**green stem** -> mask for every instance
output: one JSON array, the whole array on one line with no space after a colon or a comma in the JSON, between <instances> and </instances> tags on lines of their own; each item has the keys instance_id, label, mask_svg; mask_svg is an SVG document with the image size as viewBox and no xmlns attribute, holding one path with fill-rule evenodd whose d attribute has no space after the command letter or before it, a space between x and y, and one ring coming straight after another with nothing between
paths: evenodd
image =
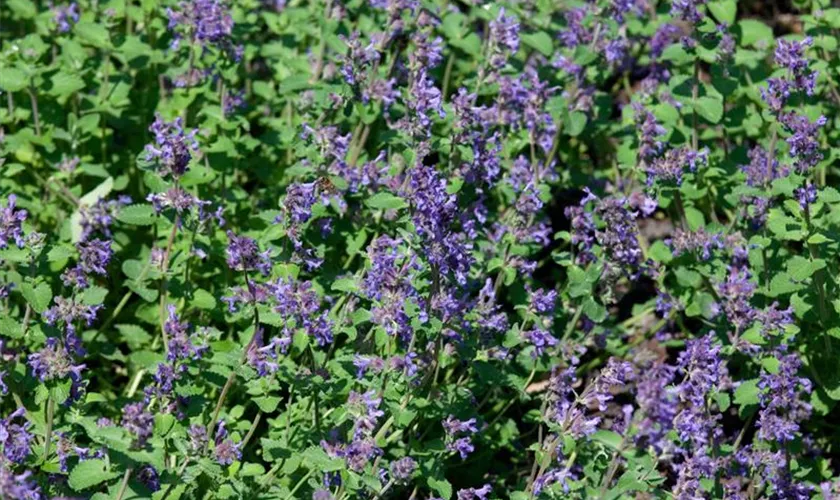
<instances>
[{"instance_id":1,"label":"green stem","mask_svg":"<svg viewBox=\"0 0 840 500\"><path fill-rule=\"evenodd\" d=\"M31 107L33 115L33 118L36 136L41 137L40 118L37 97L37 95L34 90L34 85L30 84L27 90L30 98Z\"/></svg>"},{"instance_id":2,"label":"green stem","mask_svg":"<svg viewBox=\"0 0 840 500\"><path fill-rule=\"evenodd\" d=\"M159 308L159 317L161 332L164 343L164 351L168 354L169 346L169 342L165 327L166 317L167 280L166 275L168 268L175 237L180 223L180 215L177 215L174 221L173 226L168 238L167 245L163 258L161 269L162 274L159 293L160 297Z\"/></svg>"},{"instance_id":3,"label":"green stem","mask_svg":"<svg viewBox=\"0 0 840 500\"><path fill-rule=\"evenodd\" d=\"M295 494L302 486L308 478L312 476L315 471L314 469L310 469L298 482L290 492L287 500L295 498Z\"/></svg>"},{"instance_id":4,"label":"green stem","mask_svg":"<svg viewBox=\"0 0 840 500\"><path fill-rule=\"evenodd\" d=\"M818 301L820 320L820 324L824 329L828 324L828 314L827 301L825 289L825 278L824 269L820 269L815 273L814 280L815 286L818 294L819 302ZM810 205L806 204L804 210L807 232L810 237L813 231L810 213ZM819 258L819 253L816 245L812 243L808 243L808 247L812 263ZM831 353L832 349L830 338L828 335L823 335L828 353Z\"/></svg>"},{"instance_id":5,"label":"green stem","mask_svg":"<svg viewBox=\"0 0 840 500\"><path fill-rule=\"evenodd\" d=\"M209 424L207 429L207 435L211 437L227 395L236 377L237 372L234 368L229 375L223 387L216 404ZM257 304L253 302L254 316L254 331L249 342L245 347L240 357L239 365L244 364L247 358L248 353L255 343L259 333L259 326L260 322ZM252 297L255 296L253 286L246 272L245 275L246 284ZM205 452L209 446L209 438L204 446Z\"/></svg>"},{"instance_id":6,"label":"green stem","mask_svg":"<svg viewBox=\"0 0 840 500\"><path fill-rule=\"evenodd\" d=\"M45 439L44 460L46 461L49 456L51 444L51 439L54 421L55 401L51 393L49 394L46 410L46 424Z\"/></svg>"},{"instance_id":7,"label":"green stem","mask_svg":"<svg viewBox=\"0 0 840 500\"><path fill-rule=\"evenodd\" d=\"M120 488L116 497L116 500L122 500L124 496L128 486L128 482L133 469L130 468L125 471L123 478L121 482Z\"/></svg>"}]
</instances>

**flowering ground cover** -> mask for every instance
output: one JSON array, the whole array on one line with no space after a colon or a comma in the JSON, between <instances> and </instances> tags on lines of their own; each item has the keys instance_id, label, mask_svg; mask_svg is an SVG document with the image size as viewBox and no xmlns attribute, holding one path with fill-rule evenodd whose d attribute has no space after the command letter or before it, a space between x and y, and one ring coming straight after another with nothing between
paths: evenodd
<instances>
[{"instance_id":1,"label":"flowering ground cover","mask_svg":"<svg viewBox=\"0 0 840 500\"><path fill-rule=\"evenodd\" d=\"M0 3L0 494L2 499L557 499L840 499L838 403L840 399L840 192L837 188L840 10L824 0L764 3L732 0L275 0L5 0Z\"/></svg>"}]
</instances>

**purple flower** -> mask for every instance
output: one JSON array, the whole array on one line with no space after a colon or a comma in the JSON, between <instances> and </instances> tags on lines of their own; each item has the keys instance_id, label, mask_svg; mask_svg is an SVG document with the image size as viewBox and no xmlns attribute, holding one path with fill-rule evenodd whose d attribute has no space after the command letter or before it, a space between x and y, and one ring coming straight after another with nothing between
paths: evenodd
<instances>
[{"instance_id":1,"label":"purple flower","mask_svg":"<svg viewBox=\"0 0 840 500\"><path fill-rule=\"evenodd\" d=\"M589 15L588 8L582 7L578 8L573 8L563 13L566 23L566 28L560 31L559 37L564 46L569 48L573 48L579 45L587 44L591 42L593 32L591 28L583 24L584 19Z\"/></svg>"},{"instance_id":2,"label":"purple flower","mask_svg":"<svg viewBox=\"0 0 840 500\"><path fill-rule=\"evenodd\" d=\"M722 233L708 233L704 228L700 228L696 231L685 231L681 229L677 229L671 238L665 240L666 244L671 247L673 256L677 257L686 253L697 253L703 261L707 261L710 259L714 250L721 250L725 248L725 242Z\"/></svg>"},{"instance_id":3,"label":"purple flower","mask_svg":"<svg viewBox=\"0 0 840 500\"><path fill-rule=\"evenodd\" d=\"M16 210L16 195L10 194L7 198L7 205L0 210L0 248L7 248L10 240L13 240L19 248L23 248L25 244L21 224L27 217L27 210Z\"/></svg>"},{"instance_id":4,"label":"purple flower","mask_svg":"<svg viewBox=\"0 0 840 500\"><path fill-rule=\"evenodd\" d=\"M751 280L751 276L748 269L735 265L729 267L729 271L725 281L717 285L718 293L724 304L724 310L729 321L741 331L748 327L755 319L758 313L750 303L750 300L754 293L756 286Z\"/></svg>"},{"instance_id":5,"label":"purple flower","mask_svg":"<svg viewBox=\"0 0 840 500\"><path fill-rule=\"evenodd\" d=\"M208 441L207 429L204 425L194 424L190 426L187 434L190 442L190 449L194 452L199 452L204 449Z\"/></svg>"},{"instance_id":6,"label":"purple flower","mask_svg":"<svg viewBox=\"0 0 840 500\"><path fill-rule=\"evenodd\" d=\"M233 26L233 20L225 3L220 0L188 0L180 2L178 11L167 9L167 16L169 20L168 29L180 28L187 33L187 37L203 45L218 44L226 41L231 34ZM176 36L181 37L180 30Z\"/></svg>"},{"instance_id":7,"label":"purple flower","mask_svg":"<svg viewBox=\"0 0 840 500\"><path fill-rule=\"evenodd\" d=\"M229 465L236 461L241 459L241 452L240 445L233 442L228 436L225 421L221 420L217 426L215 438L215 446L213 451L214 457L220 465Z\"/></svg>"},{"instance_id":8,"label":"purple flower","mask_svg":"<svg viewBox=\"0 0 840 500\"><path fill-rule=\"evenodd\" d=\"M224 98L222 104L223 109L226 115L229 115L241 110L245 109L247 104L245 100L245 91L241 89L235 92L225 91Z\"/></svg>"},{"instance_id":9,"label":"purple flower","mask_svg":"<svg viewBox=\"0 0 840 500\"><path fill-rule=\"evenodd\" d=\"M354 355L353 364L357 369L356 377L360 379L363 378L365 373L369 370L371 370L377 373L381 372L384 367L384 362L381 358L373 356L366 356Z\"/></svg>"},{"instance_id":10,"label":"purple flower","mask_svg":"<svg viewBox=\"0 0 840 500\"><path fill-rule=\"evenodd\" d=\"M246 236L236 236L232 231L228 231L227 236L229 240L229 244L226 251L228 266L234 270L246 272L252 270L256 270L265 276L269 275L271 271L271 265L270 250L260 252L256 241Z\"/></svg>"},{"instance_id":11,"label":"purple flower","mask_svg":"<svg viewBox=\"0 0 840 500\"><path fill-rule=\"evenodd\" d=\"M361 42L359 33L354 31L348 38L340 34L338 38L347 45L349 50L347 55L343 57L340 72L345 82L349 85L354 86L358 85L367 80L368 71L376 60L377 62L380 58L380 52L379 43L382 38L382 35L372 35L370 42L366 45Z\"/></svg>"},{"instance_id":12,"label":"purple flower","mask_svg":"<svg viewBox=\"0 0 840 500\"><path fill-rule=\"evenodd\" d=\"M809 379L796 376L801 364L798 354L788 354L781 357L778 372L774 374L766 371L762 372L758 385L761 392L759 401L761 406L758 422L758 437L764 440L782 443L794 440L799 430L799 423L807 419L811 413L811 407L806 398L811 392L812 386Z\"/></svg>"},{"instance_id":13,"label":"purple flower","mask_svg":"<svg viewBox=\"0 0 840 500\"><path fill-rule=\"evenodd\" d=\"M411 136L420 137L430 137L432 120L430 114L436 114L442 119L446 114L442 105L441 91L436 87L433 80L428 75L425 67L421 67L412 73L409 84L405 91L405 103L408 113L397 125Z\"/></svg>"},{"instance_id":14,"label":"purple flower","mask_svg":"<svg viewBox=\"0 0 840 500\"><path fill-rule=\"evenodd\" d=\"M459 210L455 196L447 193L445 179L432 167L420 163L411 168L408 173L408 187L405 197L411 203L413 211L412 217L417 233L424 242L428 261L444 276L452 273L458 283L465 283L467 274L473 259L470 254L471 244L462 233L455 232L453 225L458 220Z\"/></svg>"},{"instance_id":15,"label":"purple flower","mask_svg":"<svg viewBox=\"0 0 840 500\"><path fill-rule=\"evenodd\" d=\"M247 361L249 365L257 371L258 375L262 377L276 372L279 368L279 363L277 363L278 354L278 350L285 354L292 340L291 334L274 337L267 345L261 345L262 331L260 331L258 340L247 353ZM283 334L287 333L284 328Z\"/></svg>"},{"instance_id":16,"label":"purple flower","mask_svg":"<svg viewBox=\"0 0 840 500\"><path fill-rule=\"evenodd\" d=\"M676 25L668 23L662 23L650 40L650 53L652 58L657 59L660 57L666 48L680 39L683 34L682 30Z\"/></svg>"},{"instance_id":17,"label":"purple flower","mask_svg":"<svg viewBox=\"0 0 840 500\"><path fill-rule=\"evenodd\" d=\"M614 265L619 272L631 275L637 275L643 264L643 254L638 242L638 227L636 220L638 213L628 208L626 199L612 197L600 199L594 211L601 219L604 224L603 230L596 231L595 238L604 251L610 263Z\"/></svg>"},{"instance_id":18,"label":"purple flower","mask_svg":"<svg viewBox=\"0 0 840 500\"><path fill-rule=\"evenodd\" d=\"M584 264L595 261L596 258L592 250L596 241L596 234L597 230L594 218L591 211L586 211L585 207L589 202L598 199L587 189L585 189L586 196L583 197L577 206L570 206L565 209L565 215L571 222L571 243L579 252L576 259L579 263Z\"/></svg>"},{"instance_id":19,"label":"purple flower","mask_svg":"<svg viewBox=\"0 0 840 500\"><path fill-rule=\"evenodd\" d=\"M754 187L767 187L776 179L787 176L790 171L786 168L779 168L779 164L778 160L774 158L770 158L766 150L759 145L749 151L748 155L750 159L750 164L740 166L746 177L746 185Z\"/></svg>"},{"instance_id":20,"label":"purple flower","mask_svg":"<svg viewBox=\"0 0 840 500\"><path fill-rule=\"evenodd\" d=\"M616 66L620 65L625 59L628 49L626 40L622 38L618 38L609 41L605 46L604 53L606 60L609 64Z\"/></svg>"},{"instance_id":21,"label":"purple flower","mask_svg":"<svg viewBox=\"0 0 840 500\"><path fill-rule=\"evenodd\" d=\"M530 293L529 301L531 309L538 314L545 314L550 316L554 312L557 296L557 292L554 290L549 290L539 289Z\"/></svg>"},{"instance_id":22,"label":"purple flower","mask_svg":"<svg viewBox=\"0 0 840 500\"><path fill-rule=\"evenodd\" d=\"M145 409L145 404L141 402L125 405L122 414L122 427L134 436L136 445L140 447L144 446L149 437L151 437L153 432L154 416Z\"/></svg>"},{"instance_id":23,"label":"purple flower","mask_svg":"<svg viewBox=\"0 0 840 500\"><path fill-rule=\"evenodd\" d=\"M807 210L809 205L815 203L817 199L817 189L815 185L809 182L806 182L805 187L797 188L794 193L799 203L803 210Z\"/></svg>"},{"instance_id":24,"label":"purple flower","mask_svg":"<svg viewBox=\"0 0 840 500\"><path fill-rule=\"evenodd\" d=\"M698 6L706 4L705 0L673 0L671 7L671 15L672 15L682 20L693 24L698 23L703 19L703 15L698 11Z\"/></svg>"},{"instance_id":25,"label":"purple flower","mask_svg":"<svg viewBox=\"0 0 840 500\"><path fill-rule=\"evenodd\" d=\"M162 193L152 193L147 196L147 201L151 202L156 213L160 214L164 209L174 209L177 214L180 215L191 210L196 207L201 209L210 203L199 199L185 190L181 188L174 187Z\"/></svg>"},{"instance_id":26,"label":"purple flower","mask_svg":"<svg viewBox=\"0 0 840 500\"><path fill-rule=\"evenodd\" d=\"M722 392L727 389L729 382L728 370L721 356L721 347L714 343L713 332L703 337L686 342L686 349L678 356L678 365L683 378L677 389L678 397L684 408L675 416L674 423L680 439L693 444L693 448L696 452L716 441L721 435L722 431L718 424L721 415L713 413L707 401L709 395L713 390Z\"/></svg>"},{"instance_id":27,"label":"purple flower","mask_svg":"<svg viewBox=\"0 0 840 500\"><path fill-rule=\"evenodd\" d=\"M778 302L774 302L764 310L758 312L758 318L762 325L762 332L766 335L770 333L777 333L784 332L786 327L794 323L794 311L792 305L785 309L780 309Z\"/></svg>"},{"instance_id":28,"label":"purple flower","mask_svg":"<svg viewBox=\"0 0 840 500\"><path fill-rule=\"evenodd\" d=\"M72 2L65 6L55 6L52 8L53 14L53 20L57 27L58 33L65 33L69 32L72 26L79 21L80 18L78 10L78 6L76 2Z\"/></svg>"},{"instance_id":29,"label":"purple flower","mask_svg":"<svg viewBox=\"0 0 840 500\"><path fill-rule=\"evenodd\" d=\"M403 356L399 355L395 355L390 358L390 367L394 370L404 375L409 379L412 379L417 373L419 369L416 361L417 357L417 353L413 352L410 352Z\"/></svg>"},{"instance_id":30,"label":"purple flower","mask_svg":"<svg viewBox=\"0 0 840 500\"><path fill-rule=\"evenodd\" d=\"M443 40L440 36L432 38L430 34L425 31L416 31L412 36L412 40L415 44L414 51L409 54L410 63L412 67L423 67L431 69L439 65L443 59Z\"/></svg>"},{"instance_id":31,"label":"purple flower","mask_svg":"<svg viewBox=\"0 0 840 500\"><path fill-rule=\"evenodd\" d=\"M675 500L692 500L705 498L705 492L701 485L700 480L715 476L716 471L715 462L707 455L708 451L704 446L696 451L676 467L678 476L677 482L674 487L672 493Z\"/></svg>"},{"instance_id":32,"label":"purple flower","mask_svg":"<svg viewBox=\"0 0 840 500\"><path fill-rule=\"evenodd\" d=\"M698 165L706 166L708 159L708 151L704 149L700 151L694 151L686 147L669 150L664 156L654 159L647 167L647 185L652 186L655 181L673 182L678 186L682 184L684 172L687 166L689 171L696 172Z\"/></svg>"},{"instance_id":33,"label":"purple flower","mask_svg":"<svg viewBox=\"0 0 840 500\"><path fill-rule=\"evenodd\" d=\"M789 146L789 154L794 160L794 166L797 172L804 173L816 165L824 158L820 150L819 129L827 123L826 116L821 116L813 123L809 121L807 117L792 112L780 114L779 120L791 134L786 140Z\"/></svg>"},{"instance_id":34,"label":"purple flower","mask_svg":"<svg viewBox=\"0 0 840 500\"><path fill-rule=\"evenodd\" d=\"M761 87L759 88L762 99L767 103L771 111L776 114L780 113L791 94L794 89L792 84L787 80L780 78L769 78L767 81L767 87Z\"/></svg>"},{"instance_id":35,"label":"purple flower","mask_svg":"<svg viewBox=\"0 0 840 500\"><path fill-rule=\"evenodd\" d=\"M42 500L45 498L42 494L40 488L36 482L29 478L33 475L29 470L17 475L12 471L7 463L0 461L0 498L20 500Z\"/></svg>"},{"instance_id":36,"label":"purple flower","mask_svg":"<svg viewBox=\"0 0 840 500\"><path fill-rule=\"evenodd\" d=\"M49 326L54 326L60 323L64 323L64 331L69 335L75 335L75 330L74 322L82 320L86 326L91 326L96 319L98 311L104 306L100 305L90 306L75 302L64 297L56 296L54 299L54 306L46 310L43 315L45 321Z\"/></svg>"},{"instance_id":37,"label":"purple flower","mask_svg":"<svg viewBox=\"0 0 840 500\"><path fill-rule=\"evenodd\" d=\"M570 479L575 479L575 476L569 469L565 468L563 469L553 469L547 471L535 479L533 487L533 494L539 496L544 489L549 486L555 484L561 484L564 493L568 493L570 489L568 481Z\"/></svg>"},{"instance_id":38,"label":"purple flower","mask_svg":"<svg viewBox=\"0 0 840 500\"><path fill-rule=\"evenodd\" d=\"M405 457L396 461L391 464L391 476L398 482L404 482L409 480L414 472L417 468L417 463L412 457Z\"/></svg>"},{"instance_id":39,"label":"purple flower","mask_svg":"<svg viewBox=\"0 0 840 500\"><path fill-rule=\"evenodd\" d=\"M155 122L148 128L155 135L155 143L146 145L146 161L156 161L163 176L170 175L176 179L182 176L187 170L194 153L198 151L198 143L195 138L197 130L193 130L188 133L184 133L182 117L177 117L171 122L165 122L161 115L157 114ZM198 4L204 0L195 0Z\"/></svg>"},{"instance_id":40,"label":"purple flower","mask_svg":"<svg viewBox=\"0 0 840 500\"><path fill-rule=\"evenodd\" d=\"M660 154L663 148L663 143L658 139L667 133L667 130L659 124L654 115L641 104L637 102L633 102L634 118L639 136L639 144L638 153L641 158L646 161L650 161Z\"/></svg>"},{"instance_id":41,"label":"purple flower","mask_svg":"<svg viewBox=\"0 0 840 500\"><path fill-rule=\"evenodd\" d=\"M122 207L131 203L131 198L127 196L120 196L116 199L109 200L101 199L90 207L83 205L80 208L82 231L81 240L84 241L88 240L92 234L98 231L109 238L112 236L110 229L118 212Z\"/></svg>"},{"instance_id":42,"label":"purple flower","mask_svg":"<svg viewBox=\"0 0 840 500\"><path fill-rule=\"evenodd\" d=\"M381 402L381 398L376 397L376 393L373 389L363 394L353 391L351 391L348 397L348 405L350 405L350 413L355 417L354 432L354 440L365 435L369 435L375 430L378 419L384 415L383 411L379 409Z\"/></svg>"},{"instance_id":43,"label":"purple flower","mask_svg":"<svg viewBox=\"0 0 840 500\"><path fill-rule=\"evenodd\" d=\"M492 487L488 484L486 484L479 489L474 488L462 489L457 492L457 500L487 500L488 496L492 491Z\"/></svg>"},{"instance_id":44,"label":"purple flower","mask_svg":"<svg viewBox=\"0 0 840 500\"><path fill-rule=\"evenodd\" d=\"M378 448L371 437L359 437L352 440L349 445L335 444L324 440L320 442L322 447L330 457L343 458L347 466L352 470L356 472L362 471L369 462L369 461L382 454L382 450Z\"/></svg>"},{"instance_id":45,"label":"purple flower","mask_svg":"<svg viewBox=\"0 0 840 500\"><path fill-rule=\"evenodd\" d=\"M312 500L334 500L334 498L330 491L325 489L319 488L313 492L312 496Z\"/></svg>"},{"instance_id":46,"label":"purple flower","mask_svg":"<svg viewBox=\"0 0 840 500\"><path fill-rule=\"evenodd\" d=\"M103 276L107 275L107 266L113 254L110 240L104 240L96 239L78 243L77 248L80 254L79 261L80 268L86 273L94 273Z\"/></svg>"},{"instance_id":47,"label":"purple flower","mask_svg":"<svg viewBox=\"0 0 840 500\"><path fill-rule=\"evenodd\" d=\"M25 420L22 424L18 423L14 423L14 420L25 416L26 410L21 407L4 419L0 419L0 444L3 450L3 456L12 463L22 464L30 454L30 445L34 437L29 431L31 423Z\"/></svg>"},{"instance_id":48,"label":"purple flower","mask_svg":"<svg viewBox=\"0 0 840 500\"><path fill-rule=\"evenodd\" d=\"M602 412L606 411L607 407L607 403L613 399L613 390L618 387L622 386L634 377L632 366L629 362L622 361L614 357L611 357L596 379L586 389L581 396L581 401L587 406L597 405L598 410Z\"/></svg>"},{"instance_id":49,"label":"purple flower","mask_svg":"<svg viewBox=\"0 0 840 500\"><path fill-rule=\"evenodd\" d=\"M474 418L462 421L457 419L450 415L441 423L447 433L452 435L460 433L464 433L473 434L479 431L476 426L476 419Z\"/></svg>"},{"instance_id":50,"label":"purple flower","mask_svg":"<svg viewBox=\"0 0 840 500\"><path fill-rule=\"evenodd\" d=\"M155 492L161 489L159 474L156 469L150 465L143 465L137 472L136 476L138 481L148 488L150 491Z\"/></svg>"},{"instance_id":51,"label":"purple flower","mask_svg":"<svg viewBox=\"0 0 840 500\"><path fill-rule=\"evenodd\" d=\"M489 22L489 36L488 47L490 64L495 68L500 68L504 66L509 56L514 54L518 51L520 42L519 35L519 24L515 18L505 15L505 8L500 8L498 16L494 20Z\"/></svg>"},{"instance_id":52,"label":"purple flower","mask_svg":"<svg viewBox=\"0 0 840 500\"><path fill-rule=\"evenodd\" d=\"M263 304L269 302L272 292L271 288L265 284L252 282L250 287L232 287L229 291L230 295L221 297L221 300L228 304L228 310L234 313L237 309L237 304Z\"/></svg>"},{"instance_id":53,"label":"purple flower","mask_svg":"<svg viewBox=\"0 0 840 500\"><path fill-rule=\"evenodd\" d=\"M316 204L315 189L315 183L310 183L306 184L300 183L294 183L287 188L286 197L283 204L284 209L291 224L300 225L308 221L311 217L312 206Z\"/></svg>"},{"instance_id":54,"label":"purple flower","mask_svg":"<svg viewBox=\"0 0 840 500\"><path fill-rule=\"evenodd\" d=\"M641 368L639 378L636 387L636 401L642 416L637 427L636 441L644 446L649 444L660 452L671 446L670 442L667 438L667 434L673 427L673 422L678 410L678 401L676 391L671 385L674 376L675 368L662 362L656 362L650 366Z\"/></svg>"},{"instance_id":55,"label":"purple flower","mask_svg":"<svg viewBox=\"0 0 840 500\"><path fill-rule=\"evenodd\" d=\"M33 376L42 382L63 379L69 376L74 379L81 380L81 374L85 367L85 364L74 365L71 355L60 341L53 337L46 339L46 345L41 350L29 355L28 362L32 370Z\"/></svg>"},{"instance_id":56,"label":"purple flower","mask_svg":"<svg viewBox=\"0 0 840 500\"><path fill-rule=\"evenodd\" d=\"M164 324L164 328L169 338L169 348L167 356L167 360L171 362L175 362L179 360L186 361L190 359L200 359L208 349L208 345L196 345L195 341L195 336L189 334L190 324L186 322L181 322L179 317L176 312L176 307L170 304L168 307L168 317Z\"/></svg>"},{"instance_id":57,"label":"purple flower","mask_svg":"<svg viewBox=\"0 0 840 500\"><path fill-rule=\"evenodd\" d=\"M813 39L809 36L800 41L793 41L782 38L778 39L775 51L775 60L776 64L788 70L788 74L793 80L793 84L797 90L804 91L808 95L813 95L815 88L817 73L809 70L809 62L804 54L805 50L813 44Z\"/></svg>"},{"instance_id":58,"label":"purple flower","mask_svg":"<svg viewBox=\"0 0 840 500\"><path fill-rule=\"evenodd\" d=\"M442 423L446 436L446 447L448 451L457 452L461 458L463 460L475 450L471 439L472 435L478 432L475 418L464 421L459 420L450 415Z\"/></svg>"},{"instance_id":59,"label":"purple flower","mask_svg":"<svg viewBox=\"0 0 840 500\"><path fill-rule=\"evenodd\" d=\"M532 329L521 333L522 338L534 346L532 354L533 359L541 356L545 353L546 349L557 345L558 340L548 332L540 328L534 328Z\"/></svg>"}]
</instances>

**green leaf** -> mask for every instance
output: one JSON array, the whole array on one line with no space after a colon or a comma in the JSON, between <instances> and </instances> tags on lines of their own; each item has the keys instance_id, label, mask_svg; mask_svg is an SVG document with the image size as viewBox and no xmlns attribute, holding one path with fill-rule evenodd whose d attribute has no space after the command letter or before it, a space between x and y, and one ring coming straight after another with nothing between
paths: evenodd
<instances>
[{"instance_id":1,"label":"green leaf","mask_svg":"<svg viewBox=\"0 0 840 500\"><path fill-rule=\"evenodd\" d=\"M330 458L327 454L321 447L312 446L303 451L303 456L305 463L309 464L312 468L325 472L340 470L344 468L344 460Z\"/></svg>"},{"instance_id":2,"label":"green leaf","mask_svg":"<svg viewBox=\"0 0 840 500\"><path fill-rule=\"evenodd\" d=\"M591 320L596 323L599 323L605 319L607 315L607 311L606 308L591 297L586 299L583 305L583 313Z\"/></svg>"},{"instance_id":3,"label":"green leaf","mask_svg":"<svg viewBox=\"0 0 840 500\"><path fill-rule=\"evenodd\" d=\"M707 7L711 13L719 23L730 25L735 23L737 11L737 2L734 0L715 0L707 4Z\"/></svg>"},{"instance_id":4,"label":"green leaf","mask_svg":"<svg viewBox=\"0 0 840 500\"><path fill-rule=\"evenodd\" d=\"M3 316L0 320L0 335L8 338L17 339L23 337L23 327L18 321L11 317L7 316Z\"/></svg>"},{"instance_id":5,"label":"green leaf","mask_svg":"<svg viewBox=\"0 0 840 500\"><path fill-rule=\"evenodd\" d=\"M623 441L623 437L619 434L613 431L605 430L598 430L591 436L593 440L601 443L615 450L620 450Z\"/></svg>"},{"instance_id":6,"label":"green leaf","mask_svg":"<svg viewBox=\"0 0 840 500\"><path fill-rule=\"evenodd\" d=\"M565 116L564 123L565 132L570 136L574 137L580 135L583 131L587 123L587 116L585 113L578 111L572 111Z\"/></svg>"},{"instance_id":7,"label":"green leaf","mask_svg":"<svg viewBox=\"0 0 840 500\"><path fill-rule=\"evenodd\" d=\"M41 283L34 287L31 283L26 282L21 284L21 292L29 305L30 305L35 312L42 313L47 310L52 300L53 295L50 286L45 283Z\"/></svg>"},{"instance_id":8,"label":"green leaf","mask_svg":"<svg viewBox=\"0 0 840 500\"><path fill-rule=\"evenodd\" d=\"M197 307L201 309L210 310L215 309L217 302L215 297L211 293L206 290L200 288L194 291L192 304Z\"/></svg>"},{"instance_id":9,"label":"green leaf","mask_svg":"<svg viewBox=\"0 0 840 500\"><path fill-rule=\"evenodd\" d=\"M801 256L792 256L787 263L787 272L790 277L790 279L796 282L801 282L809 278L817 271L826 267L826 262L822 259L811 260Z\"/></svg>"},{"instance_id":10,"label":"green leaf","mask_svg":"<svg viewBox=\"0 0 840 500\"><path fill-rule=\"evenodd\" d=\"M105 461L98 459L80 461L74 468L70 474L68 482L73 490L79 492L119 476L118 472L109 470Z\"/></svg>"},{"instance_id":11,"label":"green leaf","mask_svg":"<svg viewBox=\"0 0 840 500\"><path fill-rule=\"evenodd\" d=\"M63 99L80 90L85 89L85 82L77 75L60 71L53 76L52 80L52 88L49 93Z\"/></svg>"},{"instance_id":12,"label":"green leaf","mask_svg":"<svg viewBox=\"0 0 840 500\"><path fill-rule=\"evenodd\" d=\"M111 44L108 31L104 26L91 22L83 21L78 23L73 27L80 40L90 45L100 48L109 48Z\"/></svg>"},{"instance_id":13,"label":"green leaf","mask_svg":"<svg viewBox=\"0 0 840 500\"><path fill-rule=\"evenodd\" d=\"M140 326L132 324L117 324L115 326L122 336L125 341L132 344L137 344L151 341L152 337Z\"/></svg>"},{"instance_id":14,"label":"green leaf","mask_svg":"<svg viewBox=\"0 0 840 500\"><path fill-rule=\"evenodd\" d=\"M154 434L157 436L166 436L172 429L176 422L174 415L163 413L157 413L154 417Z\"/></svg>"},{"instance_id":15,"label":"green leaf","mask_svg":"<svg viewBox=\"0 0 840 500\"><path fill-rule=\"evenodd\" d=\"M346 278L342 278L334 281L330 289L334 291L353 292L358 290L358 288L355 279L350 277Z\"/></svg>"},{"instance_id":16,"label":"green leaf","mask_svg":"<svg viewBox=\"0 0 840 500\"><path fill-rule=\"evenodd\" d=\"M259 407L262 412L266 414L270 414L274 412L277 408L281 400L279 397L273 396L265 396L263 397L257 397L253 398L254 403Z\"/></svg>"},{"instance_id":17,"label":"green leaf","mask_svg":"<svg viewBox=\"0 0 840 500\"><path fill-rule=\"evenodd\" d=\"M705 220L702 212L693 207L685 207L685 214L690 230L695 231L705 226Z\"/></svg>"},{"instance_id":18,"label":"green leaf","mask_svg":"<svg viewBox=\"0 0 840 500\"><path fill-rule=\"evenodd\" d=\"M742 406L745 405L753 405L758 404L760 391L758 387L758 379L750 379L741 382L734 393L734 403Z\"/></svg>"},{"instance_id":19,"label":"green leaf","mask_svg":"<svg viewBox=\"0 0 840 500\"><path fill-rule=\"evenodd\" d=\"M108 177L94 189L87 193L79 200L81 205L92 206L105 197L112 191L114 184L114 180L112 177Z\"/></svg>"},{"instance_id":20,"label":"green leaf","mask_svg":"<svg viewBox=\"0 0 840 500\"><path fill-rule=\"evenodd\" d=\"M16 92L25 89L28 84L28 79L25 73L19 69L12 67L4 67L0 69L0 89L9 92Z\"/></svg>"},{"instance_id":21,"label":"green leaf","mask_svg":"<svg viewBox=\"0 0 840 500\"><path fill-rule=\"evenodd\" d=\"M68 260L70 258L75 255L76 251L71 246L64 244L59 244L59 245L52 247L47 254L47 258L49 262L56 262Z\"/></svg>"},{"instance_id":22,"label":"green leaf","mask_svg":"<svg viewBox=\"0 0 840 500\"><path fill-rule=\"evenodd\" d=\"M37 7L32 0L8 0L8 5L13 12L18 16L24 19L30 19L35 18L38 12Z\"/></svg>"},{"instance_id":23,"label":"green leaf","mask_svg":"<svg viewBox=\"0 0 840 500\"><path fill-rule=\"evenodd\" d=\"M452 485L445 479L438 479L430 476L427 480L427 485L438 494L445 500L450 500L452 496L453 490Z\"/></svg>"},{"instance_id":24,"label":"green leaf","mask_svg":"<svg viewBox=\"0 0 840 500\"><path fill-rule=\"evenodd\" d=\"M741 32L741 42L743 46L753 46L757 48L767 48L772 46L773 38L773 32L771 28L759 20L753 19L743 19L737 22Z\"/></svg>"},{"instance_id":25,"label":"green leaf","mask_svg":"<svg viewBox=\"0 0 840 500\"><path fill-rule=\"evenodd\" d=\"M370 207L376 209L400 209L408 206L405 200L390 193L384 192L380 192L367 199L366 204Z\"/></svg>"},{"instance_id":26,"label":"green leaf","mask_svg":"<svg viewBox=\"0 0 840 500\"><path fill-rule=\"evenodd\" d=\"M98 305L103 303L108 293L107 289L102 287L94 286L85 290L82 295L81 302L86 305Z\"/></svg>"},{"instance_id":27,"label":"green leaf","mask_svg":"<svg viewBox=\"0 0 840 500\"><path fill-rule=\"evenodd\" d=\"M134 204L120 209L117 215L117 220L130 225L146 226L154 224L157 219L153 206L149 204Z\"/></svg>"},{"instance_id":28,"label":"green leaf","mask_svg":"<svg viewBox=\"0 0 840 500\"><path fill-rule=\"evenodd\" d=\"M554 54L554 49L551 37L546 33L542 31L525 34L521 36L521 40L527 45L541 52L544 56L549 57Z\"/></svg>"},{"instance_id":29,"label":"green leaf","mask_svg":"<svg viewBox=\"0 0 840 500\"><path fill-rule=\"evenodd\" d=\"M720 98L708 96L698 97L694 107L695 111L702 117L713 124L719 123L723 116L723 103Z\"/></svg>"}]
</instances>

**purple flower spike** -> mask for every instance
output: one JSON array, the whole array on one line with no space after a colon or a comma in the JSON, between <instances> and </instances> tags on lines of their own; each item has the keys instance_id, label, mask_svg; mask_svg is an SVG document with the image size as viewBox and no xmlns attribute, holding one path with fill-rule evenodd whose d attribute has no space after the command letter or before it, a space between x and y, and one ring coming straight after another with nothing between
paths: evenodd
<instances>
[{"instance_id":1,"label":"purple flower spike","mask_svg":"<svg viewBox=\"0 0 840 500\"><path fill-rule=\"evenodd\" d=\"M13 194L10 194L7 199L7 205L0 210L0 248L7 248L10 241L14 241L19 248L23 248L25 244L21 224L27 217L27 210L16 209L16 201L17 197Z\"/></svg>"},{"instance_id":2,"label":"purple flower spike","mask_svg":"<svg viewBox=\"0 0 840 500\"><path fill-rule=\"evenodd\" d=\"M265 276L269 275L271 271L271 265L270 250L260 252L256 241L246 236L236 236L232 231L228 231L227 234L229 240L229 244L227 250L227 264L231 269L239 271L245 271L256 270Z\"/></svg>"}]
</instances>

